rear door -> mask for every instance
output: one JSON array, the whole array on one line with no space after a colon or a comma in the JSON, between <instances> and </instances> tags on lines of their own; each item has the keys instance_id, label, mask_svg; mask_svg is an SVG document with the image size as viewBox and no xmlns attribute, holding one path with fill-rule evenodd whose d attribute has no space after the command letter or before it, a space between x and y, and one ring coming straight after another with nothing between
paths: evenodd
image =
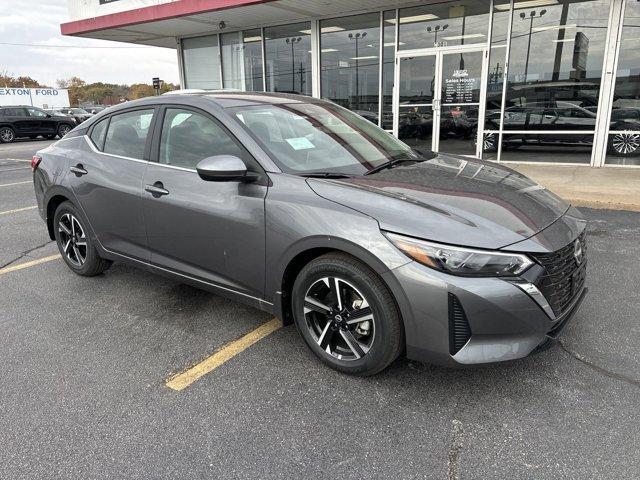
<instances>
[{"instance_id":1,"label":"rear door","mask_svg":"<svg viewBox=\"0 0 640 480\"><path fill-rule=\"evenodd\" d=\"M149 256L142 212L142 201L141 197L143 176L148 162L155 109L152 105L116 113L93 125L89 132L88 149L69 163L70 169L69 178L77 198L101 244L110 251L148 262Z\"/></svg>"},{"instance_id":2,"label":"rear door","mask_svg":"<svg viewBox=\"0 0 640 480\"><path fill-rule=\"evenodd\" d=\"M263 299L264 289L265 242L264 201L267 191L266 182L244 183L236 181L216 182L202 180L196 172L196 166L201 159L216 155L233 155L241 158L249 170L263 173L258 164L236 139L218 120L208 113L191 107L173 106L164 108L157 122L153 152L153 161L149 163L144 178L144 212L152 263L243 295ZM159 187L166 193L155 193Z\"/></svg>"}]
</instances>

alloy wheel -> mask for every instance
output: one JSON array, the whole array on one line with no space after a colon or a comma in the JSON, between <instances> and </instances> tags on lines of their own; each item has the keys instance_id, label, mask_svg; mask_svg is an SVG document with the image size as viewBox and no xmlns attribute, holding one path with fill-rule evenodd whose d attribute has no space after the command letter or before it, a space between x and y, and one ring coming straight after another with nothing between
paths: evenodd
<instances>
[{"instance_id":1,"label":"alloy wheel","mask_svg":"<svg viewBox=\"0 0 640 480\"><path fill-rule=\"evenodd\" d=\"M60 137L62 138L64 136L71 130L69 126L67 125L61 125L59 128L58 132Z\"/></svg>"},{"instance_id":2,"label":"alloy wheel","mask_svg":"<svg viewBox=\"0 0 640 480\"><path fill-rule=\"evenodd\" d=\"M62 249L68 261L74 266L79 268L83 266L86 260L87 254L87 243L85 233L80 223L75 216L70 213L65 213L60 218L58 225L59 238Z\"/></svg>"},{"instance_id":3,"label":"alloy wheel","mask_svg":"<svg viewBox=\"0 0 640 480\"><path fill-rule=\"evenodd\" d=\"M635 153L639 149L640 145L640 134L618 134L614 135L612 141L612 145L617 154L624 155L629 155Z\"/></svg>"},{"instance_id":4,"label":"alloy wheel","mask_svg":"<svg viewBox=\"0 0 640 480\"><path fill-rule=\"evenodd\" d=\"M15 136L14 131L9 128L3 128L1 129L0 130L0 139L4 142L9 143L13 141Z\"/></svg>"},{"instance_id":5,"label":"alloy wheel","mask_svg":"<svg viewBox=\"0 0 640 480\"><path fill-rule=\"evenodd\" d=\"M483 148L485 152L491 152L496 150L497 143L497 139L495 134L493 133L486 133L484 134L483 143Z\"/></svg>"},{"instance_id":6,"label":"alloy wheel","mask_svg":"<svg viewBox=\"0 0 640 480\"><path fill-rule=\"evenodd\" d=\"M365 356L372 347L375 335L375 319L369 303L365 297L359 290L346 280L336 277L324 277L314 282L306 292L304 304L304 315L307 327L312 337L320 347L324 351L335 358L345 361L357 360Z\"/></svg>"}]
</instances>

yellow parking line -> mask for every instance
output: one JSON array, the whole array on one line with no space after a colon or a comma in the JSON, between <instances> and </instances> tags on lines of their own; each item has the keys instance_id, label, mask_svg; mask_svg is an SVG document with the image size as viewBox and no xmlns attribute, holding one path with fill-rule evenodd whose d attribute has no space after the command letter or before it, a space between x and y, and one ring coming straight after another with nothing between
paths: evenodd
<instances>
[{"instance_id":1,"label":"yellow parking line","mask_svg":"<svg viewBox=\"0 0 640 480\"><path fill-rule=\"evenodd\" d=\"M181 391L203 376L209 373L263 338L283 327L280 319L275 318L273 319L240 338L222 347L206 359L185 371L170 378L166 381L166 386L176 391Z\"/></svg>"},{"instance_id":2,"label":"yellow parking line","mask_svg":"<svg viewBox=\"0 0 640 480\"><path fill-rule=\"evenodd\" d=\"M25 181L12 183L4 184L0 184L0 187L4 187L17 185L33 183L32 179L28 181Z\"/></svg>"},{"instance_id":3,"label":"yellow parking line","mask_svg":"<svg viewBox=\"0 0 640 480\"><path fill-rule=\"evenodd\" d=\"M0 215L4 215L16 213L25 211L32 210L37 208L37 206L31 206L29 207L25 207L11 210L0 212Z\"/></svg>"},{"instance_id":4,"label":"yellow parking line","mask_svg":"<svg viewBox=\"0 0 640 480\"><path fill-rule=\"evenodd\" d=\"M0 275L3 275L12 272L20 270L34 266L61 258L61 254L57 254L27 262L15 265L10 266L0 269Z\"/></svg>"}]
</instances>

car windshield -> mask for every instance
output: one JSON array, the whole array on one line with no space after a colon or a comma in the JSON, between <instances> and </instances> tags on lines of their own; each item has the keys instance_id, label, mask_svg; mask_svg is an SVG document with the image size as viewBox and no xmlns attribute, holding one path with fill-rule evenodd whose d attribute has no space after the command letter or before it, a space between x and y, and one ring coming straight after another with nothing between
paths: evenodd
<instances>
[{"instance_id":1,"label":"car windshield","mask_svg":"<svg viewBox=\"0 0 640 480\"><path fill-rule=\"evenodd\" d=\"M423 157L408 146L377 126L344 108L330 104L273 104L242 107L231 109L232 113L238 121L261 145L279 167L285 172L304 175L318 173L342 175L362 175L390 161L399 159L418 160Z\"/></svg>"}]
</instances>

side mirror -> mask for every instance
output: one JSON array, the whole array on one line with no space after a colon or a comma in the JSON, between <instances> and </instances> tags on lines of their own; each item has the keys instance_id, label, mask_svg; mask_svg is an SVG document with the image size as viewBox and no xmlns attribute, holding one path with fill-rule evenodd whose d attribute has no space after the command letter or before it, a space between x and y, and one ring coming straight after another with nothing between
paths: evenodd
<instances>
[{"instance_id":1,"label":"side mirror","mask_svg":"<svg viewBox=\"0 0 640 480\"><path fill-rule=\"evenodd\" d=\"M247 169L245 163L238 157L230 155L216 155L204 159L199 162L196 167L198 174L203 180L210 181L243 181L247 179Z\"/></svg>"}]
</instances>

